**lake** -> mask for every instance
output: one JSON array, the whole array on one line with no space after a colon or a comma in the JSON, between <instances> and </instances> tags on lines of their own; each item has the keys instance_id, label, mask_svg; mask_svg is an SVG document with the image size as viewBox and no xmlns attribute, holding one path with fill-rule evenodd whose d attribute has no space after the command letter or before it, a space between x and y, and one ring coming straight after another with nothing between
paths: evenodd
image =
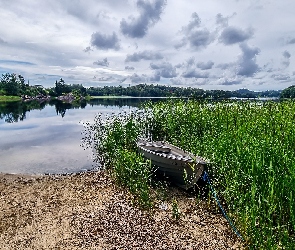
<instances>
[{"instance_id":1,"label":"lake","mask_svg":"<svg viewBox=\"0 0 295 250\"><path fill-rule=\"evenodd\" d=\"M147 99L136 99L138 98L126 99L98 99L77 104L68 104L57 101L52 101L48 103L30 102L26 102L0 103L0 172L5 173L36 174L60 174L84 171L95 169L96 167L92 160L92 153L90 149L85 150L81 145L82 133L84 129L83 122L89 121L93 123L96 114L100 113L104 115L112 113L118 113L122 111L130 111L134 109ZM151 100L157 101L155 98Z\"/></svg>"}]
</instances>

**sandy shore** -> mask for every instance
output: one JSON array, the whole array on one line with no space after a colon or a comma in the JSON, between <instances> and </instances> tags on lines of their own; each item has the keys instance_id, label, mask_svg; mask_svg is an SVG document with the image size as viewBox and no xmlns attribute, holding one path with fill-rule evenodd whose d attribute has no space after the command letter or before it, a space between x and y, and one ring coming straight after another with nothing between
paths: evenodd
<instances>
[{"instance_id":1,"label":"sandy shore","mask_svg":"<svg viewBox=\"0 0 295 250\"><path fill-rule=\"evenodd\" d=\"M178 189L170 187L167 193L167 202L157 205L152 214L141 210L132 205L132 197L125 191L114 184L107 174L101 173L88 173L66 176L35 176L0 174L0 249L147 249L243 249L240 241L233 233L225 219L219 214L214 213L205 202L199 201ZM172 217L171 198L176 197L181 213L181 218L176 222Z\"/></svg>"}]
</instances>

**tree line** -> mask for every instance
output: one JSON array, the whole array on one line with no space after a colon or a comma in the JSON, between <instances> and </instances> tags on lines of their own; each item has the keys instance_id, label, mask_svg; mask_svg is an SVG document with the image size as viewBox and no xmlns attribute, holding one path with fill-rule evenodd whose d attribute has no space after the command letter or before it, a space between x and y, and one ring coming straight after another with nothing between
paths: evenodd
<instances>
[{"instance_id":1,"label":"tree line","mask_svg":"<svg viewBox=\"0 0 295 250\"><path fill-rule=\"evenodd\" d=\"M144 84L140 84L138 85L125 87L119 86L91 87L87 89L87 94L94 96L106 96L110 95L114 96L118 95L119 96L145 97L190 97L198 99L211 98L215 99L236 97L239 98L246 98L269 97L280 97L281 91L270 90L258 92L252 91L246 89L242 89L234 91L216 90L205 90L197 88L187 87L175 87L162 85Z\"/></svg>"},{"instance_id":2,"label":"tree line","mask_svg":"<svg viewBox=\"0 0 295 250\"><path fill-rule=\"evenodd\" d=\"M45 88L41 85L37 85L31 86L28 81L26 84L23 76L14 74L7 73L2 75L0 82L0 95L15 96L38 96L36 95L57 97L71 93L76 96L121 96L144 97L189 97L197 99L215 99L236 97L239 98L275 97L280 97L295 98L295 85L281 91L277 91L273 90L256 92L246 89L242 89L234 91L216 90L205 90L197 88L187 87L177 87L161 85L145 84L140 84L132 86L122 87L124 86L114 86L92 87L86 88L81 84L66 84L63 79L56 81L53 87Z\"/></svg>"},{"instance_id":3,"label":"tree line","mask_svg":"<svg viewBox=\"0 0 295 250\"><path fill-rule=\"evenodd\" d=\"M20 96L24 95L35 96L41 94L46 95L45 89L41 86L37 85L38 86L30 86L29 83L25 83L25 80L23 76L14 74L6 73L7 74L2 74L2 76L0 80L0 95L15 96Z\"/></svg>"},{"instance_id":4,"label":"tree line","mask_svg":"<svg viewBox=\"0 0 295 250\"><path fill-rule=\"evenodd\" d=\"M66 84L62 78L58 81L56 81L54 87L49 88L45 88L41 85L30 85L29 82L25 84L25 80L23 76L14 74L7 73L2 75L0 82L0 96L29 96L33 97L38 96L51 96L55 97L71 93L78 96L87 96L86 89L82 84L76 84L70 85Z\"/></svg>"}]
</instances>

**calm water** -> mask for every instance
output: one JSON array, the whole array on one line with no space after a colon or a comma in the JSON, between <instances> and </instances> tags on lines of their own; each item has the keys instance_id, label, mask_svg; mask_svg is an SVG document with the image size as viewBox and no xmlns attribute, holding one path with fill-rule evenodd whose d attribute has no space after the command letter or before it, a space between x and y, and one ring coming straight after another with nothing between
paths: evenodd
<instances>
[{"instance_id":1,"label":"calm water","mask_svg":"<svg viewBox=\"0 0 295 250\"><path fill-rule=\"evenodd\" d=\"M12 103L8 105L0 104L0 172L7 173L24 173L33 174L56 173L66 173L90 170L95 167L92 161L92 154L91 150L85 150L80 145L81 143L83 127L82 122L88 121L92 122L97 114L117 113L123 110L129 111L135 108L142 100L130 99L116 100L99 100L88 103L84 103L79 106L74 106L70 104L63 104L59 102L53 102L45 104L40 104L36 102L24 103Z\"/></svg>"}]
</instances>

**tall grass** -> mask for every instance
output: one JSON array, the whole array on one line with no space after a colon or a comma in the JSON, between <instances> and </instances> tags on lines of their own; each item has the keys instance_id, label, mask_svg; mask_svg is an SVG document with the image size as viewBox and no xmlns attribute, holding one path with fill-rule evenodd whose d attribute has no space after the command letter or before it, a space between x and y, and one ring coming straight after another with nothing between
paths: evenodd
<instances>
[{"instance_id":1,"label":"tall grass","mask_svg":"<svg viewBox=\"0 0 295 250\"><path fill-rule=\"evenodd\" d=\"M150 193L150 164L137 154L135 142L140 137L147 137L153 140L165 140L197 155L205 157L211 163L208 170L220 198L225 202L230 216L249 245L254 249L295 249L295 121L295 102L289 101L279 103L271 102L225 102L168 101L144 106L143 112L115 115L105 118L98 116L94 124L87 127L91 135L85 138L90 142L94 142L99 161L114 172L115 177L122 185L127 186L143 206L152 207L152 200Z\"/></svg>"},{"instance_id":2,"label":"tall grass","mask_svg":"<svg viewBox=\"0 0 295 250\"><path fill-rule=\"evenodd\" d=\"M271 102L262 103L258 102L220 102L212 103L188 101L171 102L159 103L148 107L153 117L149 121L150 132L155 140L166 140L198 155L206 157L212 163L209 172L214 178L214 183L225 201L232 216L250 245L254 248L272 249L283 248L295 248L294 234L295 230L295 195L295 103L291 101L279 103Z\"/></svg>"},{"instance_id":3,"label":"tall grass","mask_svg":"<svg viewBox=\"0 0 295 250\"><path fill-rule=\"evenodd\" d=\"M107 169L119 185L126 187L135 198L133 201L143 208L150 209L153 205L151 194L151 179L152 167L150 161L137 154L136 141L142 129L140 122L142 115L140 112L133 112L129 113L122 113L105 117L101 115L96 116L94 124L87 123L84 140L84 146L93 146L94 148L96 158L94 160L99 162L103 168Z\"/></svg>"}]
</instances>

